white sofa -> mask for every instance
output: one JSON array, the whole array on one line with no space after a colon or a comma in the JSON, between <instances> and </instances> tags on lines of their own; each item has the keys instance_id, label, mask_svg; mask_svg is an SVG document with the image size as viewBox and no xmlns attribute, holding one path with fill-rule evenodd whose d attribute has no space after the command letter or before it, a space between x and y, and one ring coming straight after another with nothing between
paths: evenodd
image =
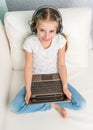
<instances>
[{"instance_id":1,"label":"white sofa","mask_svg":"<svg viewBox=\"0 0 93 130\"><path fill-rule=\"evenodd\" d=\"M19 114L19 115L11 112L10 108L10 104L12 100L18 91L25 85L24 81L24 77L23 73L25 60L24 57L24 52L22 48L22 44L25 38L29 33L30 35L30 29L28 23L27 25L28 22L31 18L33 11L21 11L7 12L5 16L4 22L4 26L0 21L0 76L0 130L55 130L93 130L93 104L92 100L93 92L93 57L92 42L90 34L91 28L91 22L92 14L91 16L92 11L91 8L69 8L67 9L59 9L62 14L63 18L64 33L66 33L68 37L69 43L68 49L66 53L66 61L68 73L68 82L74 86L85 98L87 102L87 106L84 110L76 111L68 109L67 108L68 113L68 117L67 119L63 119L56 110L52 109L47 111L41 112L32 113L24 114Z\"/></svg>"}]
</instances>

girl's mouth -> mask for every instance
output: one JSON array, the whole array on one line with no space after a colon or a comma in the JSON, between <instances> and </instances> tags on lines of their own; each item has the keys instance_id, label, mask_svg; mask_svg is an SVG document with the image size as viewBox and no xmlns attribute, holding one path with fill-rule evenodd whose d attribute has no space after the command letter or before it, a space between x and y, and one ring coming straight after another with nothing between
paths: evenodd
<instances>
[{"instance_id":1,"label":"girl's mouth","mask_svg":"<svg viewBox=\"0 0 93 130\"><path fill-rule=\"evenodd\" d=\"M52 39L47 39L43 38L42 40L46 42L52 41L50 40Z\"/></svg>"}]
</instances>

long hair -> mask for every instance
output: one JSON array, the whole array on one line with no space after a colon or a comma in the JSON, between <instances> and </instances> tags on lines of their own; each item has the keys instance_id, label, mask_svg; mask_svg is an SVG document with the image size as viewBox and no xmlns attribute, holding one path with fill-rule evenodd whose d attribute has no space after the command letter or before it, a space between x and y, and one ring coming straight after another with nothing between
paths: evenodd
<instances>
[{"instance_id":1,"label":"long hair","mask_svg":"<svg viewBox=\"0 0 93 130\"><path fill-rule=\"evenodd\" d=\"M66 52L68 48L68 39L66 34L62 33L61 33L62 35L62 37L63 35L66 40L65 51Z\"/></svg>"}]
</instances>

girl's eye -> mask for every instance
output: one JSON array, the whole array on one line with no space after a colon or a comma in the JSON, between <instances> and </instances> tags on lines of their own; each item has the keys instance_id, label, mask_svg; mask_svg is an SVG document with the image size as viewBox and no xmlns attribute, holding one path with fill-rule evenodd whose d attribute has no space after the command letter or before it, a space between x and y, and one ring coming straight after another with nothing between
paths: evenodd
<instances>
[{"instance_id":1,"label":"girl's eye","mask_svg":"<svg viewBox=\"0 0 93 130\"><path fill-rule=\"evenodd\" d=\"M54 31L55 30L51 30L50 33L53 33Z\"/></svg>"},{"instance_id":2,"label":"girl's eye","mask_svg":"<svg viewBox=\"0 0 93 130\"><path fill-rule=\"evenodd\" d=\"M45 30L41 29L39 30L42 32Z\"/></svg>"}]
</instances>

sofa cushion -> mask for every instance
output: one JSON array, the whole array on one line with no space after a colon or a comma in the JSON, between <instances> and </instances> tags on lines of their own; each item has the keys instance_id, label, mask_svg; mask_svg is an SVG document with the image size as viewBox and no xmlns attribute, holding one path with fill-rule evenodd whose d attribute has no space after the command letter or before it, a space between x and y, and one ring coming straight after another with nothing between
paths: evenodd
<instances>
[{"instance_id":1,"label":"sofa cushion","mask_svg":"<svg viewBox=\"0 0 93 130\"><path fill-rule=\"evenodd\" d=\"M6 111L7 108L6 108L8 93L10 85L10 77L11 73L10 68L11 70L10 58L8 44L7 38L5 32L4 27L0 19L0 130L3 130L5 125L5 121Z\"/></svg>"},{"instance_id":2,"label":"sofa cushion","mask_svg":"<svg viewBox=\"0 0 93 130\"><path fill-rule=\"evenodd\" d=\"M64 25L63 31L66 35L67 33L69 43L67 52L66 53L66 62L68 70L72 71L71 70L72 68L85 67L88 65L88 51L90 35L91 22L92 12L91 8L67 8L63 9L59 9L62 15L63 19L63 27ZM5 18L5 26L8 37L10 43L11 51L12 67L16 70L23 70L24 68L24 63L25 63L23 47L22 47L24 40L31 32L30 33L30 28L28 22L30 20L33 13L33 11L13 11L15 12L10 12L6 13Z\"/></svg>"},{"instance_id":3,"label":"sofa cushion","mask_svg":"<svg viewBox=\"0 0 93 130\"><path fill-rule=\"evenodd\" d=\"M6 120L5 130L42 130L93 130L93 104L92 100L93 96L93 60L90 59L93 59L93 52L91 51L90 50L89 57L89 66L86 70L81 72L82 73L77 73L77 77L75 73L74 74L74 79L70 78L69 81L70 85L71 84L83 95L87 102L87 105L85 109L83 110L76 111L68 109L66 109L68 114L68 118L64 120L56 110L52 109L47 111L37 112L25 114L16 114L12 112L11 113L10 105L9 105L8 105ZM24 85L25 84L23 75L23 71L15 71L14 69L12 79L10 92L9 95L9 103L10 104L16 95ZM69 129L67 128L69 127ZM67 126L68 124L68 127Z\"/></svg>"}]
</instances>

